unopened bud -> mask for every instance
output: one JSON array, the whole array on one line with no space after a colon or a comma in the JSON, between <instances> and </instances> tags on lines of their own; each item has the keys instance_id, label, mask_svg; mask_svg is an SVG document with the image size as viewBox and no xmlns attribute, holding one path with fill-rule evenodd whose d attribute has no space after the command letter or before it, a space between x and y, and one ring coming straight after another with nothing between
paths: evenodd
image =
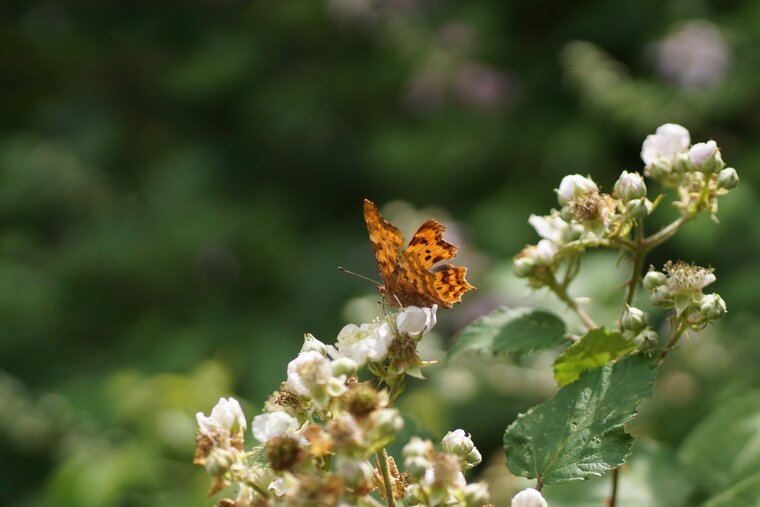
<instances>
[{"instance_id":1,"label":"unopened bud","mask_svg":"<svg viewBox=\"0 0 760 507\"><path fill-rule=\"evenodd\" d=\"M635 199L641 199L646 196L647 190L643 177L639 174L635 172L630 173L627 171L623 171L614 186L615 195L624 202L628 202Z\"/></svg>"},{"instance_id":2,"label":"unopened bud","mask_svg":"<svg viewBox=\"0 0 760 507\"><path fill-rule=\"evenodd\" d=\"M309 352L314 351L319 353L323 355L323 356L327 356L327 346L322 342L316 338L310 333L304 333L304 343L300 352Z\"/></svg>"},{"instance_id":3,"label":"unopened bud","mask_svg":"<svg viewBox=\"0 0 760 507\"><path fill-rule=\"evenodd\" d=\"M732 167L728 167L721 170L718 175L717 183L718 187L723 189L730 190L736 187L739 182L739 178L736 170Z\"/></svg>"},{"instance_id":4,"label":"unopened bud","mask_svg":"<svg viewBox=\"0 0 760 507\"><path fill-rule=\"evenodd\" d=\"M418 437L412 437L402 450L402 455L406 458L417 456L428 457L432 451L432 443L428 440L424 440Z\"/></svg>"},{"instance_id":5,"label":"unopened bud","mask_svg":"<svg viewBox=\"0 0 760 507\"><path fill-rule=\"evenodd\" d=\"M673 308L674 304L674 299L673 295L670 291L666 285L656 287L652 292L650 297L650 301L652 304L661 308L668 309Z\"/></svg>"},{"instance_id":6,"label":"unopened bud","mask_svg":"<svg viewBox=\"0 0 760 507\"><path fill-rule=\"evenodd\" d=\"M403 420L397 409L387 408L374 411L371 416L374 423L373 430L377 432L377 436L383 439L388 438L393 438L403 427Z\"/></svg>"},{"instance_id":7,"label":"unopened bud","mask_svg":"<svg viewBox=\"0 0 760 507\"><path fill-rule=\"evenodd\" d=\"M726 314L727 310L725 302L719 294L713 293L704 296L700 303L700 311L708 320L713 320L721 318Z\"/></svg>"},{"instance_id":8,"label":"unopened bud","mask_svg":"<svg viewBox=\"0 0 760 507\"><path fill-rule=\"evenodd\" d=\"M638 349L644 351L651 350L656 347L659 341L658 334L654 330L650 329L645 329L640 333L633 337L633 341Z\"/></svg>"},{"instance_id":9,"label":"unopened bud","mask_svg":"<svg viewBox=\"0 0 760 507\"><path fill-rule=\"evenodd\" d=\"M652 212L653 206L652 202L645 198L641 199L635 199L631 200L626 203L626 209L632 218L643 218L647 216Z\"/></svg>"},{"instance_id":10,"label":"unopened bud","mask_svg":"<svg viewBox=\"0 0 760 507\"><path fill-rule=\"evenodd\" d=\"M647 166L647 172L650 177L656 180L661 181L667 180L671 175L673 171L673 168L669 160L663 158L659 158Z\"/></svg>"},{"instance_id":11,"label":"unopened bud","mask_svg":"<svg viewBox=\"0 0 760 507\"><path fill-rule=\"evenodd\" d=\"M337 376L343 375L350 376L356 373L358 369L358 363L354 360L346 356L342 356L335 359L330 363L332 368L332 375Z\"/></svg>"},{"instance_id":12,"label":"unopened bud","mask_svg":"<svg viewBox=\"0 0 760 507\"><path fill-rule=\"evenodd\" d=\"M626 307L621 318L621 324L623 329L635 332L638 332L647 326L648 322L647 314L638 308L626 305Z\"/></svg>"},{"instance_id":13,"label":"unopened bud","mask_svg":"<svg viewBox=\"0 0 760 507\"><path fill-rule=\"evenodd\" d=\"M527 256L521 256L514 259L513 266L513 270L516 276L520 278L524 278L530 276L533 272L535 268L535 262L531 257Z\"/></svg>"},{"instance_id":14,"label":"unopened bud","mask_svg":"<svg viewBox=\"0 0 760 507\"><path fill-rule=\"evenodd\" d=\"M725 165L721 157L720 151L717 146L715 140L711 140L706 143L698 143L692 146L688 152L690 161L699 171L710 174L721 170Z\"/></svg>"},{"instance_id":15,"label":"unopened bud","mask_svg":"<svg viewBox=\"0 0 760 507\"><path fill-rule=\"evenodd\" d=\"M664 273L650 269L646 274L643 279L643 284L646 289L650 291L654 290L657 287L665 285L667 282L667 277Z\"/></svg>"},{"instance_id":16,"label":"unopened bud","mask_svg":"<svg viewBox=\"0 0 760 507\"><path fill-rule=\"evenodd\" d=\"M207 459L205 467L210 476L215 477L222 477L230 468L234 462L234 455L229 451L224 449L218 448L213 450Z\"/></svg>"},{"instance_id":17,"label":"unopened bud","mask_svg":"<svg viewBox=\"0 0 760 507\"><path fill-rule=\"evenodd\" d=\"M489 502L489 493L487 483L482 482L468 484L463 490L465 501L468 506L481 506Z\"/></svg>"},{"instance_id":18,"label":"unopened bud","mask_svg":"<svg viewBox=\"0 0 760 507\"><path fill-rule=\"evenodd\" d=\"M473 447L473 448L465 457L463 466L463 470L468 470L476 466L482 462L482 456L477 448Z\"/></svg>"},{"instance_id":19,"label":"unopened bud","mask_svg":"<svg viewBox=\"0 0 760 507\"><path fill-rule=\"evenodd\" d=\"M405 459L404 464L406 472L413 481L417 481L424 477L427 472L430 468L431 464L429 460L421 456L415 456Z\"/></svg>"},{"instance_id":20,"label":"unopened bud","mask_svg":"<svg viewBox=\"0 0 760 507\"><path fill-rule=\"evenodd\" d=\"M548 507L548 504L539 491L532 488L527 488L513 497L511 504L512 507Z\"/></svg>"},{"instance_id":21,"label":"unopened bud","mask_svg":"<svg viewBox=\"0 0 760 507\"><path fill-rule=\"evenodd\" d=\"M453 431L449 431L442 440L441 444L443 451L452 454L463 457L470 453L475 447L470 435L466 434L461 428Z\"/></svg>"},{"instance_id":22,"label":"unopened bud","mask_svg":"<svg viewBox=\"0 0 760 507\"><path fill-rule=\"evenodd\" d=\"M552 264L557 253L557 246L551 240L543 239L537 243L536 247L532 251L532 257L536 265L540 265L547 266Z\"/></svg>"}]
</instances>

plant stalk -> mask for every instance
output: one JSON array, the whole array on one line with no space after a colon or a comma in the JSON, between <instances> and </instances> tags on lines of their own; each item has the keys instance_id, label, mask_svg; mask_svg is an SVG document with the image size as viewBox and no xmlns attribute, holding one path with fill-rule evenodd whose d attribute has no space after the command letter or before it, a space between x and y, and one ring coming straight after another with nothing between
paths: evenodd
<instances>
[{"instance_id":1,"label":"plant stalk","mask_svg":"<svg viewBox=\"0 0 760 507\"><path fill-rule=\"evenodd\" d=\"M548 281L547 285L556 295L563 302L577 315L588 329L594 329L599 327L593 320L577 303L567 292L566 288L557 282L555 278L552 275Z\"/></svg>"},{"instance_id":2,"label":"plant stalk","mask_svg":"<svg viewBox=\"0 0 760 507\"><path fill-rule=\"evenodd\" d=\"M388 462L388 455L386 449L382 448L377 453L377 462L382 474L386 499L386 503L387 507L397 507L397 504L394 495L392 479Z\"/></svg>"}]
</instances>

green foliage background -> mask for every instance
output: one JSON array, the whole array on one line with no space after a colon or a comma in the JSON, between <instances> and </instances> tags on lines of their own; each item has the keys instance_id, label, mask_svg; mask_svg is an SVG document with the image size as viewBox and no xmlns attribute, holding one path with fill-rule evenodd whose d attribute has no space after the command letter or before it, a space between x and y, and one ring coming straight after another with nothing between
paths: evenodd
<instances>
[{"instance_id":1,"label":"green foliage background","mask_svg":"<svg viewBox=\"0 0 760 507\"><path fill-rule=\"evenodd\" d=\"M555 202L552 190L566 173L590 174L608 190L622 169L640 170L639 149L644 136L668 120L686 125L695 141L715 138L743 181L724 201L719 228L707 220L694 223L650 259L655 265L677 257L713 266L730 314L720 326L689 342L660 376L665 385L635 424L634 432L676 447L721 398L759 387L760 327L755 284L760 280L760 230L757 226L760 107L760 4L751 1L639 0L570 2L546 1L307 0L265 1L210 0L194 2L102 2L6 1L0 9L0 451L0 505L69 506L205 505L206 476L190 465L195 410L209 411L220 395L241 397L250 418L280 381L306 330L329 342L352 314L345 301L362 296L372 303L371 288L336 271L339 264L370 275L375 269L360 210L364 196L388 207L389 216L407 230L431 215L452 224L477 291L463 304L441 316L442 347L468 321L498 305L531 305L525 285L509 277L509 258L536 235L526 223L530 213L545 213ZM537 363L504 359L506 390L472 372L484 366L465 362L455 368L479 385L475 394L452 401L440 396L433 380L404 395L420 411L420 426L434 433L461 426L472 432L478 446L502 468L501 434L517 413L550 395L553 387L531 380ZM684 22L707 18L724 33L732 61L722 80L707 89L688 89L660 78L653 61L656 44ZM586 295L595 295L595 310L613 316L623 292L609 282L610 258L599 256L587 263ZM691 498L703 499L718 490L697 490Z\"/></svg>"}]
</instances>

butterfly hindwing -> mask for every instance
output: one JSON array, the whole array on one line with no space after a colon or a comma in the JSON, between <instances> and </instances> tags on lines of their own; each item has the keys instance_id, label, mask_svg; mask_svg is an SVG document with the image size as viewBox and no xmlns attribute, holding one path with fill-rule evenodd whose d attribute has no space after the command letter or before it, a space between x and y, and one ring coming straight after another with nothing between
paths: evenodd
<instances>
[{"instance_id":1,"label":"butterfly hindwing","mask_svg":"<svg viewBox=\"0 0 760 507\"><path fill-rule=\"evenodd\" d=\"M443 238L443 233L447 227L431 218L421 225L410 241L406 251L419 257L420 260L425 269L429 269L434 265L442 261L451 259L455 257L459 247L447 242Z\"/></svg>"}]
</instances>

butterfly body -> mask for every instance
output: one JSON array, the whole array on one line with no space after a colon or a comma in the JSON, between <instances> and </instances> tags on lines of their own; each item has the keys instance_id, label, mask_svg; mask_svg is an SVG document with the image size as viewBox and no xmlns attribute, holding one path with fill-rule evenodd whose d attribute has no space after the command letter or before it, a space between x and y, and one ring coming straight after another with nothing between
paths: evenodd
<instances>
[{"instance_id":1,"label":"butterfly body","mask_svg":"<svg viewBox=\"0 0 760 507\"><path fill-rule=\"evenodd\" d=\"M464 293L475 288L465 280L466 267L437 263L454 258L459 247L442 240L446 226L432 219L423 223L414 235L406 248L402 249L404 241L399 229L384 219L374 203L365 199L364 204L364 216L383 284L378 287L387 303L394 306L412 306L429 307L435 304L448 308L459 302Z\"/></svg>"}]
</instances>

